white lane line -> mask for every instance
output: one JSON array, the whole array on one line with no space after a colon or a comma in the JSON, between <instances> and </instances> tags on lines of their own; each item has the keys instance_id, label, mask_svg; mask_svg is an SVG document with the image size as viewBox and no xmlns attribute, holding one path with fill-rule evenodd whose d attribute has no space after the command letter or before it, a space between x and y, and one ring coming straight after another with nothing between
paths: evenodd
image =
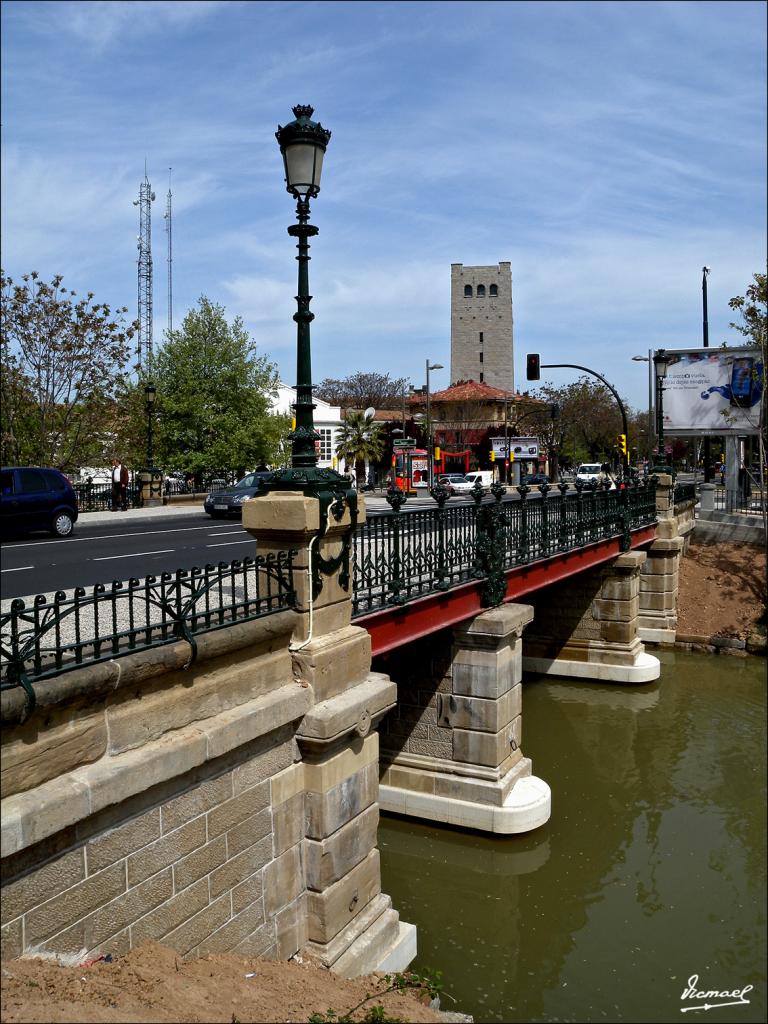
<instances>
[{"instance_id":1,"label":"white lane line","mask_svg":"<svg viewBox=\"0 0 768 1024\"><path fill-rule=\"evenodd\" d=\"M96 540L116 539L130 537L138 537L179 532L188 532L211 529L211 524L204 526L186 528L182 529L176 528L168 530L163 530L147 531L143 533L134 532L110 535L104 535L96 537L82 537L66 538L68 544L86 542L91 543ZM2 544L3 550L8 550L21 547L28 548L33 546L50 545L54 540L50 540L17 544Z\"/></svg>"},{"instance_id":2,"label":"white lane line","mask_svg":"<svg viewBox=\"0 0 768 1024\"><path fill-rule=\"evenodd\" d=\"M220 533L212 533L208 536L220 536L241 535L244 530L240 529L236 531L229 531L224 533L218 532Z\"/></svg>"},{"instance_id":3,"label":"white lane line","mask_svg":"<svg viewBox=\"0 0 768 1024\"><path fill-rule=\"evenodd\" d=\"M0 572L9 572L22 571L36 568L33 566L23 566L21 567L0 570Z\"/></svg>"},{"instance_id":4,"label":"white lane line","mask_svg":"<svg viewBox=\"0 0 768 1024\"><path fill-rule=\"evenodd\" d=\"M247 540L226 542L214 544L209 544L205 546L208 548L223 546L230 546L238 544L242 544L247 543L256 545L254 538L250 538Z\"/></svg>"},{"instance_id":5,"label":"white lane line","mask_svg":"<svg viewBox=\"0 0 768 1024\"><path fill-rule=\"evenodd\" d=\"M112 556L103 556L94 558L91 560L98 561L109 560L150 555L154 555L162 553L169 553L175 551L175 549L159 549L161 550L156 550L144 552L135 552L127 554Z\"/></svg>"}]
</instances>

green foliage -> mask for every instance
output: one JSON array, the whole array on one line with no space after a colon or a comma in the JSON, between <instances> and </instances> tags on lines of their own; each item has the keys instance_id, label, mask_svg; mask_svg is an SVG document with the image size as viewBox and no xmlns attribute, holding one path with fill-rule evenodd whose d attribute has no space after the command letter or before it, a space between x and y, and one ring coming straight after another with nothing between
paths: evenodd
<instances>
[{"instance_id":1,"label":"green foliage","mask_svg":"<svg viewBox=\"0 0 768 1024\"><path fill-rule=\"evenodd\" d=\"M179 330L173 332L156 355L151 372L157 391L156 461L165 467L193 473L216 469L235 469L239 472L276 462L281 441L290 429L289 418L270 413L271 399L276 392L278 380L276 367L264 355L258 355L239 316L229 325L223 308L202 296L196 308L188 312Z\"/></svg>"},{"instance_id":2,"label":"green foliage","mask_svg":"<svg viewBox=\"0 0 768 1024\"><path fill-rule=\"evenodd\" d=\"M36 271L23 276L21 285L0 271L0 315L2 334L1 421L3 462L30 463L68 469L87 463L104 463L115 453L116 396L126 380L130 343L138 324L125 325L126 307L113 311L106 303L93 303L93 292L78 300L75 292L64 288L59 274L48 283L40 280Z\"/></svg>"},{"instance_id":3,"label":"green foliage","mask_svg":"<svg viewBox=\"0 0 768 1024\"><path fill-rule=\"evenodd\" d=\"M337 436L336 453L348 463L354 463L358 484L364 483L365 461L374 462L380 458L384 448L384 442L379 424L365 417L362 412L349 411Z\"/></svg>"}]
</instances>

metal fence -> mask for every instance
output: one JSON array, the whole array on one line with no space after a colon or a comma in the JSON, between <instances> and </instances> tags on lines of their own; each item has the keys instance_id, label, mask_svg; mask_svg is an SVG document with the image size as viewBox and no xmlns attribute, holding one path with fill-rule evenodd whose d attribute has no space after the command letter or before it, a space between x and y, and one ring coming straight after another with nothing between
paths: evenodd
<instances>
[{"instance_id":1,"label":"metal fence","mask_svg":"<svg viewBox=\"0 0 768 1024\"><path fill-rule=\"evenodd\" d=\"M14 599L0 617L0 687L23 685L27 691L30 680L43 679L79 667L186 638L194 646L194 635L270 614L295 605L293 570L294 550L239 560L137 579L97 585L90 589L76 588L72 593L57 592L51 601L39 594L28 607L22 599Z\"/></svg>"},{"instance_id":2,"label":"metal fence","mask_svg":"<svg viewBox=\"0 0 768 1024\"><path fill-rule=\"evenodd\" d=\"M676 482L674 486L674 504L677 505L689 501L698 501L697 486L695 482L682 483Z\"/></svg>"},{"instance_id":3,"label":"metal fence","mask_svg":"<svg viewBox=\"0 0 768 1024\"><path fill-rule=\"evenodd\" d=\"M107 511L112 509L112 483L102 484L87 483L83 484L72 484L77 498L79 513L97 511ZM127 508L140 508L140 492L137 484L133 482L127 486L126 495Z\"/></svg>"},{"instance_id":4,"label":"metal fence","mask_svg":"<svg viewBox=\"0 0 768 1024\"><path fill-rule=\"evenodd\" d=\"M353 538L353 616L360 616L393 605L400 605L430 593L442 591L472 579L485 580L482 599L487 606L502 601L503 574L513 567L562 553L604 539L621 536L623 549L629 548L631 530L656 522L655 481L634 482L622 490L600 490L579 485L573 491L565 484L541 487L541 498L531 498L528 486L517 487L520 501L501 501L505 489L495 484L493 498L483 501L478 494L471 503L446 507L444 500L434 508L405 511L401 497L395 500L391 512L369 517Z\"/></svg>"},{"instance_id":5,"label":"metal fence","mask_svg":"<svg viewBox=\"0 0 768 1024\"><path fill-rule=\"evenodd\" d=\"M714 492L714 509L718 511L731 512L754 515L761 514L765 506L766 494L759 484L754 484L750 481L734 490L723 487L717 487Z\"/></svg>"},{"instance_id":6,"label":"metal fence","mask_svg":"<svg viewBox=\"0 0 768 1024\"><path fill-rule=\"evenodd\" d=\"M210 492L233 485L241 475L231 470L207 472L195 480L191 475L185 479L178 476L169 476L164 479L162 489L163 496L189 495L201 497ZM112 486L110 482L104 483L85 482L73 484L78 503L79 513L112 510ZM127 508L141 508L140 489L138 483L137 474L133 473L126 492Z\"/></svg>"}]
</instances>

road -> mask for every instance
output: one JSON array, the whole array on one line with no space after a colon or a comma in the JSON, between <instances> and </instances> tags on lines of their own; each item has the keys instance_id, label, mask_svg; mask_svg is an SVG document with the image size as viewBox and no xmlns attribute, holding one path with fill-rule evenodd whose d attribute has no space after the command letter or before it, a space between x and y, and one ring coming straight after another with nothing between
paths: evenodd
<instances>
[{"instance_id":1,"label":"road","mask_svg":"<svg viewBox=\"0 0 768 1024\"><path fill-rule=\"evenodd\" d=\"M3 600L63 589L137 577L244 557L255 553L255 541L242 527L239 520L215 521L202 512L181 517L156 518L125 522L88 524L86 514L81 517L73 534L70 538L57 539L38 533L25 538L11 539L2 544L2 566L0 580Z\"/></svg>"},{"instance_id":2,"label":"road","mask_svg":"<svg viewBox=\"0 0 768 1024\"><path fill-rule=\"evenodd\" d=\"M148 575L255 555L255 542L237 519L213 520L204 513L189 510L184 514L127 520L121 516L117 522L89 521L89 514L82 514L71 537L60 539L41 533L6 540L1 546L0 593L2 600L44 594L134 577L142 579ZM383 495L368 495L366 500L370 515L390 510ZM435 505L426 493L410 499L405 508L406 512ZM519 495L511 493L504 500L519 500ZM453 498L452 505L471 500ZM540 497L537 490L530 497Z\"/></svg>"}]
</instances>

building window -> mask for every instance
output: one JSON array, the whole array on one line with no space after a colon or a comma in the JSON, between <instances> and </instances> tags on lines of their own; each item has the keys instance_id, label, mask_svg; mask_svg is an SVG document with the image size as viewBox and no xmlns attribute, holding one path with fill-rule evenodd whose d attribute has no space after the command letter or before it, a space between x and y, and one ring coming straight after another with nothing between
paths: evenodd
<instances>
[{"instance_id":1,"label":"building window","mask_svg":"<svg viewBox=\"0 0 768 1024\"><path fill-rule=\"evenodd\" d=\"M486 292L485 290L485 286L481 284L477 286L477 297L485 297Z\"/></svg>"},{"instance_id":2,"label":"building window","mask_svg":"<svg viewBox=\"0 0 768 1024\"><path fill-rule=\"evenodd\" d=\"M333 432L331 428L322 428L316 428L320 436L318 456L321 461L331 461L333 456Z\"/></svg>"},{"instance_id":3,"label":"building window","mask_svg":"<svg viewBox=\"0 0 768 1024\"><path fill-rule=\"evenodd\" d=\"M483 332L479 332L479 343L482 345L484 341L484 336Z\"/></svg>"},{"instance_id":4,"label":"building window","mask_svg":"<svg viewBox=\"0 0 768 1024\"><path fill-rule=\"evenodd\" d=\"M470 298L471 298L473 293L472 290L472 286L470 285L465 285L464 288L464 296Z\"/></svg>"},{"instance_id":5,"label":"building window","mask_svg":"<svg viewBox=\"0 0 768 1024\"><path fill-rule=\"evenodd\" d=\"M479 375L479 382L482 383L483 383L484 379L484 375L483 372L480 372Z\"/></svg>"},{"instance_id":6,"label":"building window","mask_svg":"<svg viewBox=\"0 0 768 1024\"><path fill-rule=\"evenodd\" d=\"M479 359L480 363L483 363L484 361L484 353L481 351L479 354Z\"/></svg>"},{"instance_id":7,"label":"building window","mask_svg":"<svg viewBox=\"0 0 768 1024\"><path fill-rule=\"evenodd\" d=\"M490 297L498 297L498 288L496 284L490 285L489 293Z\"/></svg>"}]
</instances>

